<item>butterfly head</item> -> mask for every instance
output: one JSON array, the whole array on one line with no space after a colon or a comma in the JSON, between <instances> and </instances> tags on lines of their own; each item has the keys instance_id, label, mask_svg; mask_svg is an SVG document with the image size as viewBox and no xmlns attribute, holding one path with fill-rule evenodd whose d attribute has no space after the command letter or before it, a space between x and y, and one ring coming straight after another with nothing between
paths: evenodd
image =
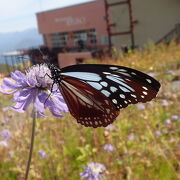
<instances>
[{"instance_id":1,"label":"butterfly head","mask_svg":"<svg viewBox=\"0 0 180 180\"><path fill-rule=\"evenodd\" d=\"M51 72L51 78L53 79L54 83L58 83L57 84L61 81L61 74L60 76L61 71L58 67L53 64L48 63L47 65Z\"/></svg>"}]
</instances>

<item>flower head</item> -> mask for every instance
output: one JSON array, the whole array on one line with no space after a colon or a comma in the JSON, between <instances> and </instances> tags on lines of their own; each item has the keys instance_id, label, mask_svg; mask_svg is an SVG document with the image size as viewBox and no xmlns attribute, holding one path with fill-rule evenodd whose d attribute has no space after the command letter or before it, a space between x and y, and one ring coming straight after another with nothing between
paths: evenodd
<instances>
[{"instance_id":1,"label":"flower head","mask_svg":"<svg viewBox=\"0 0 180 180\"><path fill-rule=\"evenodd\" d=\"M146 109L145 108L145 105L141 103L137 104L137 109L142 110Z\"/></svg>"},{"instance_id":2,"label":"flower head","mask_svg":"<svg viewBox=\"0 0 180 180\"><path fill-rule=\"evenodd\" d=\"M5 139L9 139L11 136L11 132L9 130L5 129L1 131L1 136Z\"/></svg>"},{"instance_id":3,"label":"flower head","mask_svg":"<svg viewBox=\"0 0 180 180\"><path fill-rule=\"evenodd\" d=\"M158 130L156 130L155 133L156 136L161 136L162 135L160 131Z\"/></svg>"},{"instance_id":4,"label":"flower head","mask_svg":"<svg viewBox=\"0 0 180 180\"><path fill-rule=\"evenodd\" d=\"M40 157L44 159L45 157L46 159L47 155L45 151L41 150L39 150L38 153Z\"/></svg>"},{"instance_id":5,"label":"flower head","mask_svg":"<svg viewBox=\"0 0 180 180\"><path fill-rule=\"evenodd\" d=\"M45 64L41 64L39 65L35 65L30 68L24 73L17 71L11 73L11 77L13 80L6 78L3 81L1 88L1 92L5 93L6 94L10 94L14 93L14 101L16 104L12 108L19 112L24 112L31 103L33 104L37 111L38 115L38 117L43 116L45 116L44 111L44 110L48 108L52 113L54 116L58 117L62 117L61 111L62 112L67 112L68 110L63 98L59 91L58 87L54 85L54 87L53 85L53 81L50 77L51 73L47 65ZM51 92L52 85L53 89Z\"/></svg>"},{"instance_id":6,"label":"flower head","mask_svg":"<svg viewBox=\"0 0 180 180\"><path fill-rule=\"evenodd\" d=\"M134 140L135 138L134 134L130 134L129 136L128 134L128 139L130 140Z\"/></svg>"},{"instance_id":7,"label":"flower head","mask_svg":"<svg viewBox=\"0 0 180 180\"><path fill-rule=\"evenodd\" d=\"M82 167L86 170L84 172L80 173L80 175L83 179L88 180L99 180L103 178L103 175L102 174L106 169L104 165L100 163L96 163L92 162L93 163L90 163L86 166L84 166Z\"/></svg>"},{"instance_id":8,"label":"flower head","mask_svg":"<svg viewBox=\"0 0 180 180\"><path fill-rule=\"evenodd\" d=\"M164 99L163 101L162 99L161 105L164 106L169 106L169 102L168 101Z\"/></svg>"},{"instance_id":9,"label":"flower head","mask_svg":"<svg viewBox=\"0 0 180 180\"><path fill-rule=\"evenodd\" d=\"M171 124L171 120L170 119L166 119L164 122L166 123L164 124L168 124L166 125Z\"/></svg>"},{"instance_id":10,"label":"flower head","mask_svg":"<svg viewBox=\"0 0 180 180\"><path fill-rule=\"evenodd\" d=\"M5 146L3 147L8 147L9 145L7 141L5 140L1 141L0 140L0 145Z\"/></svg>"},{"instance_id":11,"label":"flower head","mask_svg":"<svg viewBox=\"0 0 180 180\"><path fill-rule=\"evenodd\" d=\"M180 117L176 115L172 115L171 118L172 120L176 120L179 121L180 119Z\"/></svg>"},{"instance_id":12,"label":"flower head","mask_svg":"<svg viewBox=\"0 0 180 180\"><path fill-rule=\"evenodd\" d=\"M115 129L115 126L111 124L109 125L106 127L105 126L105 130L110 130L111 131Z\"/></svg>"},{"instance_id":13,"label":"flower head","mask_svg":"<svg viewBox=\"0 0 180 180\"><path fill-rule=\"evenodd\" d=\"M115 147L110 144L105 144L103 147L103 149L109 152L115 151L113 150L116 148L113 148Z\"/></svg>"}]
</instances>

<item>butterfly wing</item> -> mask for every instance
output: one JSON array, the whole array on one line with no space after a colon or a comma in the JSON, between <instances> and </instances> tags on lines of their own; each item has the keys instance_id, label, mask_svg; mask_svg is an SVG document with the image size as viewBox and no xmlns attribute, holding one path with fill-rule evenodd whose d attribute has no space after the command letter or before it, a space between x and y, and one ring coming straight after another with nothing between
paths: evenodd
<instances>
[{"instance_id":1,"label":"butterfly wing","mask_svg":"<svg viewBox=\"0 0 180 180\"><path fill-rule=\"evenodd\" d=\"M62 76L62 78L60 88L62 94L66 102L70 112L74 118L76 118L78 123L80 123L85 126L95 127L94 128L102 126L106 126L113 122L115 120L119 113L120 112L116 110L116 108L110 100L104 95L99 91L87 84L75 78L74 78L67 76Z\"/></svg>"},{"instance_id":2,"label":"butterfly wing","mask_svg":"<svg viewBox=\"0 0 180 180\"><path fill-rule=\"evenodd\" d=\"M91 86L92 88L97 90L96 93L105 95L107 99L113 103L117 110L127 107L130 104L135 104L139 102L146 102L151 100L156 97L160 87L160 83L153 78L146 74L136 70L122 66L108 65L86 64L79 65L75 65L66 67L61 69L61 75L64 77L74 78L78 81L80 81L87 85Z\"/></svg>"}]
</instances>

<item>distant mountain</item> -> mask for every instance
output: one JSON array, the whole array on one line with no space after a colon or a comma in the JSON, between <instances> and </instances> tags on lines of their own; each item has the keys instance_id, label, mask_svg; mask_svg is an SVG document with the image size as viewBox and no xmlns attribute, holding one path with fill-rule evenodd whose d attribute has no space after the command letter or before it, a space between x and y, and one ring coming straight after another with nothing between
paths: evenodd
<instances>
[{"instance_id":1,"label":"distant mountain","mask_svg":"<svg viewBox=\"0 0 180 180\"><path fill-rule=\"evenodd\" d=\"M38 32L39 31L35 28L31 29L29 29L19 32L1 33L0 34L0 54L4 53L5 52L12 51L20 49L27 49L32 47L36 47L43 44L42 37Z\"/></svg>"}]
</instances>

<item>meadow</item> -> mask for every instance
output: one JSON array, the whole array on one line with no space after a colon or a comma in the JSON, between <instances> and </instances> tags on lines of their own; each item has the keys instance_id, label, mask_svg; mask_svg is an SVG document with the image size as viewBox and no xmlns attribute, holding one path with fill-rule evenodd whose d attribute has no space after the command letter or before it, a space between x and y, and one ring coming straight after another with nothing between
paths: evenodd
<instances>
[{"instance_id":1,"label":"meadow","mask_svg":"<svg viewBox=\"0 0 180 180\"><path fill-rule=\"evenodd\" d=\"M121 111L117 119L112 125L105 128L88 128L80 125L76 121L69 113L65 114L63 118L54 118L51 114L49 118L41 118L37 120L34 149L29 177L30 180L78 180L82 179L80 173L84 171L83 165L87 165L92 162L96 163L100 163L106 167L102 173L105 180L176 180L180 179L179 169L180 153L179 135L180 113L180 45L173 42L169 46L162 44L156 45L149 43L144 50L138 51L131 51L126 54L120 54L114 53L113 58L104 57L103 60L93 59L88 60L86 63L94 63L113 64L130 67L145 72L159 80L162 86L156 99L150 102L143 104L131 105ZM9 108L13 104L11 95L5 95L1 93L0 96L0 180L22 180L24 176L29 150L32 122L30 115L30 110L25 113L19 113L14 111Z\"/></svg>"}]
</instances>

